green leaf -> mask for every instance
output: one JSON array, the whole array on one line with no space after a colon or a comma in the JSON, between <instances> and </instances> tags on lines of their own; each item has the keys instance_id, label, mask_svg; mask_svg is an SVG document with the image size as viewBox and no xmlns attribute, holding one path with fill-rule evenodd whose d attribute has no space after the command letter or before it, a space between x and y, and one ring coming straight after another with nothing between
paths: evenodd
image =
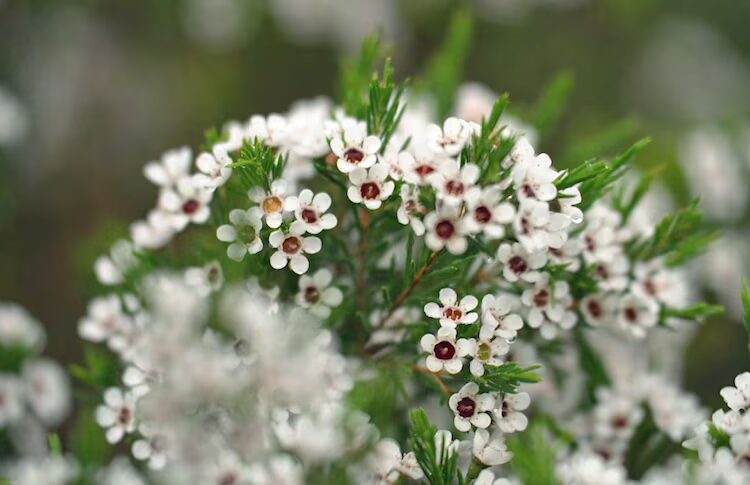
<instances>
[{"instance_id":1,"label":"green leaf","mask_svg":"<svg viewBox=\"0 0 750 485\"><path fill-rule=\"evenodd\" d=\"M584 403L584 407L591 407L596 401L596 390L600 387L609 387L611 383L608 373L600 357L594 348L590 344L585 335L585 329L581 327L577 327L574 331L575 338L578 346L580 365L586 376L587 399Z\"/></svg>"},{"instance_id":2,"label":"green leaf","mask_svg":"<svg viewBox=\"0 0 750 485\"><path fill-rule=\"evenodd\" d=\"M63 448L58 434L54 433L48 435L48 445L50 454L54 456L62 456L63 452Z\"/></svg>"},{"instance_id":3,"label":"green leaf","mask_svg":"<svg viewBox=\"0 0 750 485\"><path fill-rule=\"evenodd\" d=\"M541 382L541 378L535 371L542 366L536 365L524 368L520 367L517 362L509 362L499 366L485 366L485 372L483 376L479 377L472 377L473 381L479 385L482 392L488 392L517 393L519 384L526 383L536 383Z\"/></svg>"},{"instance_id":4,"label":"green leaf","mask_svg":"<svg viewBox=\"0 0 750 485\"><path fill-rule=\"evenodd\" d=\"M662 317L670 317L691 320L699 320L723 314L724 310L723 306L719 305L704 303L699 303L681 309L671 308L665 308L662 312Z\"/></svg>"},{"instance_id":5,"label":"green leaf","mask_svg":"<svg viewBox=\"0 0 750 485\"><path fill-rule=\"evenodd\" d=\"M396 84L394 71L391 59L387 58L384 64L382 77L374 75L370 83L368 100L367 119L368 132L379 136L383 142L381 150L385 150L392 135L395 131L405 110L405 104L401 102L406 83Z\"/></svg>"},{"instance_id":6,"label":"green leaf","mask_svg":"<svg viewBox=\"0 0 750 485\"><path fill-rule=\"evenodd\" d=\"M446 446L442 446L438 449L435 438L438 431L436 427L430 423L425 410L421 409L412 409L410 413L411 431L408 441L410 447L415 454L417 461L422 469L427 480L432 485L451 485L458 476L459 472L457 464L458 453L453 453L447 456Z\"/></svg>"},{"instance_id":7,"label":"green leaf","mask_svg":"<svg viewBox=\"0 0 750 485\"><path fill-rule=\"evenodd\" d=\"M571 71L561 71L545 89L533 109L528 118L531 123L538 131L542 137L547 136L551 130L559 120L566 108L575 84L575 78Z\"/></svg>"},{"instance_id":8,"label":"green leaf","mask_svg":"<svg viewBox=\"0 0 750 485\"><path fill-rule=\"evenodd\" d=\"M381 43L377 35L373 35L364 39L359 56L341 63L339 78L341 102L346 113L359 119L364 119L368 110L367 94L373 68L376 62L382 55Z\"/></svg>"},{"instance_id":9,"label":"green leaf","mask_svg":"<svg viewBox=\"0 0 750 485\"><path fill-rule=\"evenodd\" d=\"M473 35L473 21L472 14L467 10L462 10L453 15L443 44L430 60L423 76L423 86L432 93L436 100L438 116L441 120L448 116L452 111L458 86L462 79L462 73Z\"/></svg>"},{"instance_id":10,"label":"green leaf","mask_svg":"<svg viewBox=\"0 0 750 485\"><path fill-rule=\"evenodd\" d=\"M513 458L509 464L512 474L518 477L521 483L539 485L559 485L555 472L558 450L551 438L551 434L543 422L533 420L526 432L520 433L515 433L508 438L507 443L509 449L513 454Z\"/></svg>"}]
</instances>

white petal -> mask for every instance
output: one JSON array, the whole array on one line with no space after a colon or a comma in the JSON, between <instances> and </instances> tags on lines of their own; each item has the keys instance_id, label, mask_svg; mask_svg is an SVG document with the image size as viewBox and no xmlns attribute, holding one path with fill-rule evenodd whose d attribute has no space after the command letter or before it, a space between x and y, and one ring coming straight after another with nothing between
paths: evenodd
<instances>
[{"instance_id":1,"label":"white petal","mask_svg":"<svg viewBox=\"0 0 750 485\"><path fill-rule=\"evenodd\" d=\"M275 269L280 269L286 266L288 262L288 258L280 251L276 251L271 257L270 260L271 266Z\"/></svg>"},{"instance_id":2,"label":"white petal","mask_svg":"<svg viewBox=\"0 0 750 485\"><path fill-rule=\"evenodd\" d=\"M225 242L230 242L235 241L237 235L236 230L233 226L229 225L223 225L218 228L216 233L218 240Z\"/></svg>"}]
</instances>

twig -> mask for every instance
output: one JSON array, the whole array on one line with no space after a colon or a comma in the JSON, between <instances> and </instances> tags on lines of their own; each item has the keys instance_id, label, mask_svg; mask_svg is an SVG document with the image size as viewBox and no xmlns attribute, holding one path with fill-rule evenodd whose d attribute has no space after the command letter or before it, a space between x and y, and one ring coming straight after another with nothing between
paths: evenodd
<instances>
[{"instance_id":1,"label":"twig","mask_svg":"<svg viewBox=\"0 0 750 485\"><path fill-rule=\"evenodd\" d=\"M452 393L450 390L441 378L439 374L431 371L425 367L416 365L412 368L418 372L430 375L436 382L446 396L446 397L450 397Z\"/></svg>"},{"instance_id":2,"label":"twig","mask_svg":"<svg viewBox=\"0 0 750 485\"><path fill-rule=\"evenodd\" d=\"M397 309L401 307L405 301L411 294L421 281L434 265L442 250L433 252L430 258L423 268L419 272L415 277L410 286L403 290L391 307L388 312L378 323L374 328L381 328L394 313Z\"/></svg>"}]
</instances>

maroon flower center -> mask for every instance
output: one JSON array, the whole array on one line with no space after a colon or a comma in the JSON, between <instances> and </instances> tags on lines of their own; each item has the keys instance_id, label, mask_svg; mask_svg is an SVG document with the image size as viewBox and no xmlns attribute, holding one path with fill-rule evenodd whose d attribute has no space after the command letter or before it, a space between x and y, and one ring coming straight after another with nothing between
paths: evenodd
<instances>
[{"instance_id":1,"label":"maroon flower center","mask_svg":"<svg viewBox=\"0 0 750 485\"><path fill-rule=\"evenodd\" d=\"M318 301L320 297L320 293L317 287L313 286L310 286L305 289L304 293L304 297L306 301L310 303L314 303Z\"/></svg>"},{"instance_id":2,"label":"maroon flower center","mask_svg":"<svg viewBox=\"0 0 750 485\"><path fill-rule=\"evenodd\" d=\"M451 360L455 356L456 352L455 346L451 342L445 341L441 341L436 344L433 349L435 357L441 360Z\"/></svg>"},{"instance_id":3,"label":"maroon flower center","mask_svg":"<svg viewBox=\"0 0 750 485\"><path fill-rule=\"evenodd\" d=\"M318 220L317 212L313 209L309 208L306 208L302 210L301 214L301 218L306 222L310 224L317 222Z\"/></svg>"},{"instance_id":4,"label":"maroon flower center","mask_svg":"<svg viewBox=\"0 0 750 485\"><path fill-rule=\"evenodd\" d=\"M428 164L421 164L415 168L415 172L421 177L425 177L430 174L435 172L435 168Z\"/></svg>"},{"instance_id":5,"label":"maroon flower center","mask_svg":"<svg viewBox=\"0 0 750 485\"><path fill-rule=\"evenodd\" d=\"M656 296L658 292L657 288L655 284L652 280L648 280L644 282L644 288L648 294L652 296Z\"/></svg>"},{"instance_id":6,"label":"maroon flower center","mask_svg":"<svg viewBox=\"0 0 750 485\"><path fill-rule=\"evenodd\" d=\"M463 316L463 311L456 307L446 307L443 311L443 316L448 319L456 321L460 320Z\"/></svg>"},{"instance_id":7,"label":"maroon flower center","mask_svg":"<svg viewBox=\"0 0 750 485\"><path fill-rule=\"evenodd\" d=\"M609 273L606 266L605 266L601 264L597 266L595 271L597 275L601 278L605 280L609 278Z\"/></svg>"},{"instance_id":8,"label":"maroon flower center","mask_svg":"<svg viewBox=\"0 0 750 485\"><path fill-rule=\"evenodd\" d=\"M474 213L476 221L482 224L487 224L492 218L492 212L485 206L481 206L476 208Z\"/></svg>"},{"instance_id":9,"label":"maroon flower center","mask_svg":"<svg viewBox=\"0 0 750 485\"><path fill-rule=\"evenodd\" d=\"M530 198L534 198L537 196L536 195L531 185L527 183L522 186L522 190L525 196Z\"/></svg>"},{"instance_id":10,"label":"maroon flower center","mask_svg":"<svg viewBox=\"0 0 750 485\"><path fill-rule=\"evenodd\" d=\"M476 403L472 398L468 397L463 397L457 404L456 410L459 415L464 418L468 418L472 417L475 413L476 409Z\"/></svg>"},{"instance_id":11,"label":"maroon flower center","mask_svg":"<svg viewBox=\"0 0 750 485\"><path fill-rule=\"evenodd\" d=\"M132 414L131 413L130 409L125 407L123 407L118 411L117 422L122 425L126 425L130 422Z\"/></svg>"},{"instance_id":12,"label":"maroon flower center","mask_svg":"<svg viewBox=\"0 0 750 485\"><path fill-rule=\"evenodd\" d=\"M603 310L601 306L598 301L594 300L592 300L587 303L587 308L589 312L593 317L598 319L599 317L600 319L603 314Z\"/></svg>"},{"instance_id":13,"label":"maroon flower center","mask_svg":"<svg viewBox=\"0 0 750 485\"><path fill-rule=\"evenodd\" d=\"M624 315L626 319L627 320L632 323L636 322L638 318L638 313L635 308L631 307L627 307L624 311Z\"/></svg>"},{"instance_id":14,"label":"maroon flower center","mask_svg":"<svg viewBox=\"0 0 750 485\"><path fill-rule=\"evenodd\" d=\"M595 242L592 237L588 236L584 236L584 240L586 248L589 252L593 252L596 248L596 246Z\"/></svg>"},{"instance_id":15,"label":"maroon flower center","mask_svg":"<svg viewBox=\"0 0 750 485\"><path fill-rule=\"evenodd\" d=\"M451 195L455 196L459 196L463 194L465 189L464 185L461 181L455 180L451 180L446 183L445 188L447 192Z\"/></svg>"},{"instance_id":16,"label":"maroon flower center","mask_svg":"<svg viewBox=\"0 0 750 485\"><path fill-rule=\"evenodd\" d=\"M194 199L189 199L183 203L182 207L182 211L186 214L191 215L197 212L200 207L200 203Z\"/></svg>"},{"instance_id":17,"label":"maroon flower center","mask_svg":"<svg viewBox=\"0 0 750 485\"><path fill-rule=\"evenodd\" d=\"M503 401L501 408L501 416L505 418L506 417L507 417L510 412L510 408L508 403L507 401Z\"/></svg>"},{"instance_id":18,"label":"maroon flower center","mask_svg":"<svg viewBox=\"0 0 750 485\"><path fill-rule=\"evenodd\" d=\"M622 416L617 416L611 420L611 424L613 428L618 429L622 429L626 428L628 424L628 420L626 417Z\"/></svg>"},{"instance_id":19,"label":"maroon flower center","mask_svg":"<svg viewBox=\"0 0 750 485\"><path fill-rule=\"evenodd\" d=\"M361 196L365 199L372 200L378 198L380 194L380 188L377 183L371 182L367 182L362 184L360 188Z\"/></svg>"},{"instance_id":20,"label":"maroon flower center","mask_svg":"<svg viewBox=\"0 0 750 485\"><path fill-rule=\"evenodd\" d=\"M218 481L218 485L234 485L238 483L238 477L236 473L234 472L227 472L227 473L220 477Z\"/></svg>"},{"instance_id":21,"label":"maroon flower center","mask_svg":"<svg viewBox=\"0 0 750 485\"><path fill-rule=\"evenodd\" d=\"M456 232L454 224L448 220L443 220L436 225L436 232L439 237L446 240L451 238Z\"/></svg>"},{"instance_id":22,"label":"maroon flower center","mask_svg":"<svg viewBox=\"0 0 750 485\"><path fill-rule=\"evenodd\" d=\"M562 249L549 247L549 253L558 258L560 258L564 256Z\"/></svg>"},{"instance_id":23,"label":"maroon flower center","mask_svg":"<svg viewBox=\"0 0 750 485\"><path fill-rule=\"evenodd\" d=\"M295 254L301 250L302 244L299 238L294 236L289 236L284 240L282 244L282 248L285 253L291 254Z\"/></svg>"},{"instance_id":24,"label":"maroon flower center","mask_svg":"<svg viewBox=\"0 0 750 485\"><path fill-rule=\"evenodd\" d=\"M527 262L521 257L516 255L511 258L508 263L511 269L514 273L519 274L526 272L528 268Z\"/></svg>"},{"instance_id":25,"label":"maroon flower center","mask_svg":"<svg viewBox=\"0 0 750 485\"><path fill-rule=\"evenodd\" d=\"M538 292L534 296L533 301L536 306L541 307L546 307L549 302L550 296L548 290L544 289Z\"/></svg>"},{"instance_id":26,"label":"maroon flower center","mask_svg":"<svg viewBox=\"0 0 750 485\"><path fill-rule=\"evenodd\" d=\"M353 164L357 164L361 162L364 158L364 153L360 149L352 147L346 150L344 154L344 158L349 162Z\"/></svg>"}]
</instances>

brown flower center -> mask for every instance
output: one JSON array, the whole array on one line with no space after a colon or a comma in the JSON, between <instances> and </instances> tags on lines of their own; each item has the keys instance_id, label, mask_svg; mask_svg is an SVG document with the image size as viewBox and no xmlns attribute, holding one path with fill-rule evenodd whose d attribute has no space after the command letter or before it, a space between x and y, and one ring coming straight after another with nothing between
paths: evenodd
<instances>
[{"instance_id":1,"label":"brown flower center","mask_svg":"<svg viewBox=\"0 0 750 485\"><path fill-rule=\"evenodd\" d=\"M550 296L548 290L542 289L534 295L533 301L536 306L541 307L546 307L549 302Z\"/></svg>"},{"instance_id":2,"label":"brown flower center","mask_svg":"<svg viewBox=\"0 0 750 485\"><path fill-rule=\"evenodd\" d=\"M463 182L456 180L449 180L445 186L446 191L451 195L456 196L461 196L464 192L465 188Z\"/></svg>"},{"instance_id":3,"label":"brown flower center","mask_svg":"<svg viewBox=\"0 0 750 485\"><path fill-rule=\"evenodd\" d=\"M305 289L304 293L304 297L307 302L312 303L316 303L320 297L320 293L317 287L313 286L310 286Z\"/></svg>"},{"instance_id":4,"label":"brown flower center","mask_svg":"<svg viewBox=\"0 0 750 485\"><path fill-rule=\"evenodd\" d=\"M438 236L442 239L450 239L456 232L454 224L450 221L446 220L443 220L436 225L436 232Z\"/></svg>"},{"instance_id":5,"label":"brown flower center","mask_svg":"<svg viewBox=\"0 0 750 485\"><path fill-rule=\"evenodd\" d=\"M301 250L302 244L299 238L294 236L289 236L284 240L282 244L282 248L285 253L291 254L295 254Z\"/></svg>"},{"instance_id":6,"label":"brown flower center","mask_svg":"<svg viewBox=\"0 0 750 485\"><path fill-rule=\"evenodd\" d=\"M514 273L519 274L526 272L528 269L528 265L524 258L517 255L510 258L508 263L511 269Z\"/></svg>"},{"instance_id":7,"label":"brown flower center","mask_svg":"<svg viewBox=\"0 0 750 485\"><path fill-rule=\"evenodd\" d=\"M367 182L362 184L360 188L361 196L365 199L370 200L377 199L380 194L380 188L377 183L371 182Z\"/></svg>"},{"instance_id":8,"label":"brown flower center","mask_svg":"<svg viewBox=\"0 0 750 485\"><path fill-rule=\"evenodd\" d=\"M587 309L590 314L595 318L601 318L603 314L603 310L599 302L595 300L590 300L587 304Z\"/></svg>"},{"instance_id":9,"label":"brown flower center","mask_svg":"<svg viewBox=\"0 0 750 485\"><path fill-rule=\"evenodd\" d=\"M415 172L421 177L425 177L435 172L435 168L432 166L428 164L421 164L415 168Z\"/></svg>"},{"instance_id":10,"label":"brown flower center","mask_svg":"<svg viewBox=\"0 0 750 485\"><path fill-rule=\"evenodd\" d=\"M459 415L464 418L468 418L472 417L475 413L476 409L476 403L472 398L468 397L463 397L457 404L456 410Z\"/></svg>"},{"instance_id":11,"label":"brown flower center","mask_svg":"<svg viewBox=\"0 0 750 485\"><path fill-rule=\"evenodd\" d=\"M353 164L357 164L361 162L364 158L364 153L360 149L352 147L346 150L344 154L344 158L349 162Z\"/></svg>"},{"instance_id":12,"label":"brown flower center","mask_svg":"<svg viewBox=\"0 0 750 485\"><path fill-rule=\"evenodd\" d=\"M318 217L317 213L314 209L308 208L306 208L302 210L301 214L301 218L306 222L310 224L312 224L318 221Z\"/></svg>"},{"instance_id":13,"label":"brown flower center","mask_svg":"<svg viewBox=\"0 0 750 485\"><path fill-rule=\"evenodd\" d=\"M476 221L482 224L487 224L492 218L492 214L490 210L485 206L480 206L475 209L474 213Z\"/></svg>"},{"instance_id":14,"label":"brown flower center","mask_svg":"<svg viewBox=\"0 0 750 485\"><path fill-rule=\"evenodd\" d=\"M448 319L456 321L460 320L463 316L463 312L460 308L454 307L446 307L443 311L443 316Z\"/></svg>"}]
</instances>

